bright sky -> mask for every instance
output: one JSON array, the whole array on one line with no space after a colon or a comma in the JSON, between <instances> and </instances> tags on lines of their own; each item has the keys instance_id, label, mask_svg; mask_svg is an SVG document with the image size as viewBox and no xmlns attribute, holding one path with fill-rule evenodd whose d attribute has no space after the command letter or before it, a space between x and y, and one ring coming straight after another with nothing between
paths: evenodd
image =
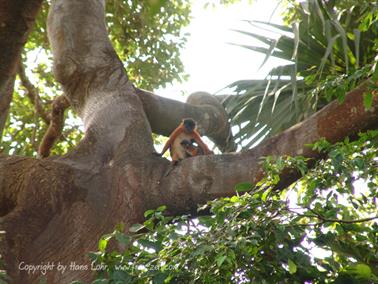
<instances>
[{"instance_id":1,"label":"bright sky","mask_svg":"<svg viewBox=\"0 0 378 284\"><path fill-rule=\"evenodd\" d=\"M212 93L216 92L233 82L241 79L264 78L267 73L272 67L280 64L279 60L271 59L259 71L259 68L264 59L264 55L238 46L231 45L230 43L253 45L259 44L257 41L253 41L251 37L243 35L231 30L236 29L251 32L258 31L249 24L242 20L269 21L279 24L283 24L280 16L282 8L275 9L280 1L276 0L255 0L253 4L248 4L247 0L237 4L204 9L204 1L200 0L195 0L193 4L192 21L185 31L190 33L186 47L181 53L181 57L185 68L186 73L190 76L188 81L181 84L176 83L163 89L154 91L159 95L185 101L185 97L181 93L189 94L198 91L204 91Z\"/></svg>"}]
</instances>

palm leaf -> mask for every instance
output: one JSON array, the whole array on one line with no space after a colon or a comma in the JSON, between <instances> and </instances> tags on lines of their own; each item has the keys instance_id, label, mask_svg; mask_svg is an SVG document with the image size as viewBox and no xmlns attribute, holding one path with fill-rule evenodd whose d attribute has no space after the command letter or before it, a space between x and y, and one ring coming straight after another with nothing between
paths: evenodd
<instances>
[{"instance_id":1,"label":"palm leaf","mask_svg":"<svg viewBox=\"0 0 378 284\"><path fill-rule=\"evenodd\" d=\"M233 30L259 42L264 46L232 43L233 44L257 52L265 54L262 66L272 57L288 60L288 64L276 67L271 70L265 80L245 80L234 82L225 88L232 90L232 95L223 103L236 130L235 136L239 144L244 148L248 148L269 136L274 135L296 123L313 113L318 107L318 98L311 90L315 88L318 81L324 80L327 76L347 73L352 69L356 69L361 63L372 59L372 44L377 36L378 28L375 33L369 30L362 32L358 29L361 16L357 14L366 9L333 10L322 0L308 0L305 4L299 7L298 13L302 19L291 27L260 21L245 21L252 26L261 30L261 34L242 30ZM280 36L266 36L265 30ZM306 76L311 76L312 80L304 81ZM349 33L355 38L348 38Z\"/></svg>"}]
</instances>

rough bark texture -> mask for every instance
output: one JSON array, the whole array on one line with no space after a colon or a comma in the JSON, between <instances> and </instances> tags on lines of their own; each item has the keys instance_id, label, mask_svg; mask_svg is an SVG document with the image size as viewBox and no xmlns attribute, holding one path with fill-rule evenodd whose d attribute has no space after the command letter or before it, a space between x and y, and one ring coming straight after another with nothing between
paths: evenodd
<instances>
[{"instance_id":1,"label":"rough bark texture","mask_svg":"<svg viewBox=\"0 0 378 284\"><path fill-rule=\"evenodd\" d=\"M0 156L0 205L1 229L6 231L5 239L0 245L0 250L14 283L37 283L42 276L40 270L33 274L22 269L27 265L54 264L45 276L48 283L68 283L73 280L89 281L94 271L71 267L70 265L89 265L88 252L96 249L100 235L113 231L114 226L122 222L129 228L131 224L143 221L143 211L165 204L172 214L192 211L199 204L213 198L232 194L234 185L239 182L254 180L260 176L259 159L267 155L299 154L314 158L318 156L304 146L322 137L335 142L364 129L377 127L378 118L377 101L371 111L365 111L363 105L362 88L348 94L343 105L334 102L302 123L267 141L254 149L245 152L189 158L183 161L166 175L171 166L167 160L153 155L151 128L166 134L173 130L182 116L191 116L199 121L202 131L212 137L223 149L232 148L226 141L229 136L227 120L219 106L208 95L198 94L192 96L187 105L153 96L147 92L135 89L125 74L124 70L107 37L104 20L104 2L97 0L55 0L52 5L48 23L50 40L54 56L55 74L72 106L84 121L85 137L76 150L63 157L54 157L41 160L29 158ZM56 268L59 263L67 266L63 273ZM163 118L167 120L165 126L156 122ZM166 111L175 114L165 117ZM223 124L225 131L217 131ZM181 109L177 114L174 107Z\"/></svg>"},{"instance_id":2,"label":"rough bark texture","mask_svg":"<svg viewBox=\"0 0 378 284\"><path fill-rule=\"evenodd\" d=\"M4 86L0 88L0 144L2 140L3 131L8 117L10 105L11 101L12 101L14 84L15 79L15 75L12 75L7 81L4 85Z\"/></svg>"}]
</instances>

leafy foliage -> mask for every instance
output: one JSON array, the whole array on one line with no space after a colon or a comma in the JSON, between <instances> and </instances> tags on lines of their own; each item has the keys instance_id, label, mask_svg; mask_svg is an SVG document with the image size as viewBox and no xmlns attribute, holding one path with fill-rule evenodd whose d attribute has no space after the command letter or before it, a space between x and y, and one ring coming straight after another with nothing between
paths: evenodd
<instances>
[{"instance_id":1,"label":"leafy foliage","mask_svg":"<svg viewBox=\"0 0 378 284\"><path fill-rule=\"evenodd\" d=\"M137 85L147 89L152 89L160 86L164 87L168 83L174 80L182 81L183 66L180 57L180 50L185 44L187 35L181 33L181 28L189 24L190 3L186 1L164 1L160 0L156 1L119 1L113 0L107 2L107 16L106 18L110 33L110 37L115 48L121 59L126 62L128 73L132 81Z\"/></svg>"},{"instance_id":2,"label":"leafy foliage","mask_svg":"<svg viewBox=\"0 0 378 284\"><path fill-rule=\"evenodd\" d=\"M106 2L106 21L108 28L110 38L117 53L120 57L127 67L130 78L140 87L150 89L157 88L175 80L182 81L183 66L179 57L179 51L186 42L186 35L181 33L181 28L189 24L190 3L181 0L173 1L152 0L144 1L135 1L137 0L128 1L124 0L120 1L112 0ZM36 22L35 28L30 36L26 45L26 52L42 48L49 51L49 45L47 35L46 21L50 3L50 1L45 1Z\"/></svg>"},{"instance_id":3,"label":"leafy foliage","mask_svg":"<svg viewBox=\"0 0 378 284\"><path fill-rule=\"evenodd\" d=\"M10 115L6 124L4 136L1 146L5 153L16 155L24 155L31 156L36 155L38 149L39 143L47 129L48 125L38 114L33 102L25 95L28 91L18 80L15 89L11 105ZM34 84L35 89L43 103L46 112L50 112L51 103L54 98L62 94L57 85L53 80L51 71L45 64L39 64L39 70L35 70L32 74L34 81L39 83ZM52 154L57 155L66 153L68 149L74 146L82 137L83 133L76 115L70 109L66 114L66 121L60 141L52 150Z\"/></svg>"},{"instance_id":4,"label":"leafy foliage","mask_svg":"<svg viewBox=\"0 0 378 284\"><path fill-rule=\"evenodd\" d=\"M286 60L287 64L272 69L265 80L251 80L237 81L228 86L236 95L227 99L225 105L233 123L239 127L236 136L240 145L245 148L249 148L262 140L283 130L299 122L324 106L335 98L342 101L346 93L371 75L375 69L378 30L376 1L339 1L310 0L299 3L295 1L288 1L291 5L286 16L288 25L280 25L264 22L247 22L262 30L267 29L279 34L279 37L263 35L245 31L236 31L261 42L262 46L240 45L245 48L265 54L264 64L271 56Z\"/></svg>"},{"instance_id":5,"label":"leafy foliage","mask_svg":"<svg viewBox=\"0 0 378 284\"><path fill-rule=\"evenodd\" d=\"M328 153L328 158L317 163L313 169L307 168L307 159L300 157L267 157L263 163L266 175L255 187L247 182L236 186L240 191L250 191L244 194L215 200L199 208L199 212L210 212L210 214L194 218L186 215L175 218L164 216L165 205L145 212L146 222L134 225L130 229L131 234L124 234L121 227L99 241L99 251L91 254L93 265L99 269L98 279L93 283L284 283L370 283L378 281L378 223L377 200L378 176L377 161L378 131L362 134L356 142L346 141L332 145L323 139L311 146L315 150ZM281 191L277 190L281 172L288 168L301 172L304 177ZM107 245L114 239L122 249L114 250Z\"/></svg>"}]
</instances>

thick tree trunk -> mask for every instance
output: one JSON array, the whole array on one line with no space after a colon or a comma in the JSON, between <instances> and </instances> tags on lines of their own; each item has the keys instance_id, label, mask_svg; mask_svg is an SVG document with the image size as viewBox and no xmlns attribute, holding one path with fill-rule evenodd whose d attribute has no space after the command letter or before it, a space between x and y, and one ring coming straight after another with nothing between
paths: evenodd
<instances>
[{"instance_id":1,"label":"thick tree trunk","mask_svg":"<svg viewBox=\"0 0 378 284\"><path fill-rule=\"evenodd\" d=\"M372 111L364 111L362 100L362 90L358 89L347 95L345 104L340 105L336 101L302 123L267 141L254 149L241 153L197 157L184 160L173 169L167 160L153 155L151 128L158 132L167 134L172 131L182 117L192 116L200 122L201 130L212 137L221 148L230 150L229 130L224 113L210 95L194 94L187 105L153 96L147 92L135 89L125 74L122 66L107 37L104 21L104 2L99 0L55 0L52 5L48 23L50 40L54 56L56 78L62 85L71 104L83 120L85 127L85 138L75 151L65 156L40 160L29 158L0 156L0 199L1 229L6 231L5 239L0 246L0 250L14 283L38 283L39 277L47 277L47 283L67 283L73 280L87 281L93 274L87 253L96 249L98 240L101 235L112 231L115 225L123 222L128 230L132 223L143 222L143 211L165 204L172 214L194 211L197 205L219 196L232 195L234 185L239 182L253 181L260 176L259 158L267 155L298 154L317 158L317 154L303 146L322 137L335 142L362 129L376 128L378 119L377 102ZM42 264L48 264L46 276L42 276ZM25 268L36 268L35 273L28 272ZM171 110L173 106L180 108L179 112Z\"/></svg>"}]
</instances>

